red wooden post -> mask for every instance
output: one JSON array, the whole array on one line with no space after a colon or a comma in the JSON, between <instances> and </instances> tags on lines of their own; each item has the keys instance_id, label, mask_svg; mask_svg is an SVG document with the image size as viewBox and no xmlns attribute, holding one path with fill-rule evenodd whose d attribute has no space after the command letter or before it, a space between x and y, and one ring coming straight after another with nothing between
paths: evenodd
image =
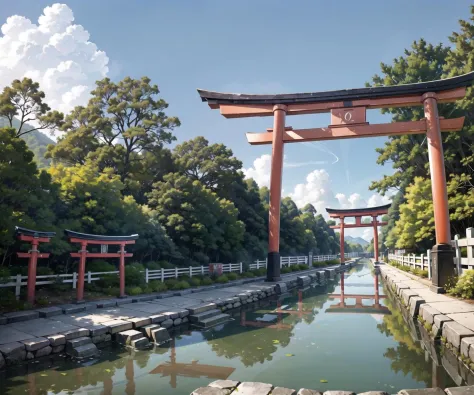
<instances>
[{"instance_id":1,"label":"red wooden post","mask_svg":"<svg viewBox=\"0 0 474 395\"><path fill-rule=\"evenodd\" d=\"M81 244L81 250L79 251L80 257L80 259L78 269L78 273L77 294L77 298L76 298L78 303L82 302L84 298L84 288L85 272L85 268L87 253L87 241L82 241Z\"/></svg>"},{"instance_id":2,"label":"red wooden post","mask_svg":"<svg viewBox=\"0 0 474 395\"><path fill-rule=\"evenodd\" d=\"M375 216L373 217L374 235L374 257L376 262L378 262L379 258L379 254L378 247L379 247L378 240L378 231L377 220L377 216Z\"/></svg>"},{"instance_id":3,"label":"red wooden post","mask_svg":"<svg viewBox=\"0 0 474 395\"><path fill-rule=\"evenodd\" d=\"M33 305L35 301L35 294L36 278L37 268L38 248L39 242L37 238L33 238L31 241L31 247L28 268L27 291L27 301Z\"/></svg>"},{"instance_id":4,"label":"red wooden post","mask_svg":"<svg viewBox=\"0 0 474 395\"><path fill-rule=\"evenodd\" d=\"M120 287L120 297L123 298L126 296L125 293L125 253L126 253L124 249L125 245L126 244L122 243L120 244L120 248L119 255L120 253L119 263L119 267Z\"/></svg>"},{"instance_id":5,"label":"red wooden post","mask_svg":"<svg viewBox=\"0 0 474 395\"><path fill-rule=\"evenodd\" d=\"M341 265L344 264L345 260L344 243L344 217L340 217L340 256L341 254L340 263Z\"/></svg>"}]
</instances>

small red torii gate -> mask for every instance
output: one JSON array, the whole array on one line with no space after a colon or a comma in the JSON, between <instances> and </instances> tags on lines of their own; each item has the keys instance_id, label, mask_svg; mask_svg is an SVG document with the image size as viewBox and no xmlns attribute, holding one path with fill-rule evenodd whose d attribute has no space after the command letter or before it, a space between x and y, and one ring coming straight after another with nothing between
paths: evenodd
<instances>
[{"instance_id":1,"label":"small red torii gate","mask_svg":"<svg viewBox=\"0 0 474 395\"><path fill-rule=\"evenodd\" d=\"M74 258L80 258L78 270L77 297L77 303L84 302L84 283L86 258L119 258L120 298L126 297L125 292L125 257L132 257L133 253L126 253L125 249L125 245L134 244L139 236L138 234L123 236L110 236L87 234L76 232L69 230L64 230L71 243L81 243L81 251L69 254ZM101 245L101 253L92 253L87 251L87 244L97 245ZM120 245L120 250L115 253L108 252L108 245Z\"/></svg>"},{"instance_id":2,"label":"small red torii gate","mask_svg":"<svg viewBox=\"0 0 474 395\"><path fill-rule=\"evenodd\" d=\"M387 225L387 222L378 222L377 218L378 216L387 214L391 204L369 208L351 209L335 209L325 208L331 218L339 218L341 224L330 226L333 229L340 229L340 244L341 264L343 264L345 259L344 250L344 229L350 228L373 227L374 231L374 256L377 263L379 258L378 249L378 226ZM347 217L355 217L356 221L355 224L344 223L344 219ZM362 223L362 216L368 216L372 217L372 222L368 223Z\"/></svg>"},{"instance_id":3,"label":"small red torii gate","mask_svg":"<svg viewBox=\"0 0 474 395\"><path fill-rule=\"evenodd\" d=\"M57 234L54 232L47 232L28 229L16 226L15 229L15 234L19 240L31 243L31 249L27 252L18 252L17 255L20 258L29 258L28 267L27 290L27 301L33 305L35 301L36 273L37 271L37 259L45 258L49 258L50 253L41 253L38 249L39 243L47 243Z\"/></svg>"}]
</instances>

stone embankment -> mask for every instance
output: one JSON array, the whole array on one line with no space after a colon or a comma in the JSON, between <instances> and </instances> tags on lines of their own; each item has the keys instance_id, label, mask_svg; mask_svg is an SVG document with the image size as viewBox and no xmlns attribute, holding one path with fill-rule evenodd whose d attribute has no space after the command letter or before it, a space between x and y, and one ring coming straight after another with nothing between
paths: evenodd
<instances>
[{"instance_id":1,"label":"stone embankment","mask_svg":"<svg viewBox=\"0 0 474 395\"><path fill-rule=\"evenodd\" d=\"M331 268L312 270L283 276L282 281L275 283L264 283L261 278L236 281L231 283L198 288L190 290L134 297L123 299L104 300L91 303L44 308L36 310L10 313L0 316L0 368L56 353L65 353L74 358L83 358L97 355L100 348L114 341L128 347L143 349L149 347L151 343L160 344L170 339L169 330L182 325L191 325L197 329L211 327L232 319L227 312L275 295L284 293L297 286L305 287L313 282L323 285L329 280L335 278L338 272L347 270L360 259L356 259L344 265Z\"/></svg>"},{"instance_id":2,"label":"stone embankment","mask_svg":"<svg viewBox=\"0 0 474 395\"><path fill-rule=\"evenodd\" d=\"M281 387L275 387L271 384L255 382L241 382L229 380L219 380L211 383L206 387L201 387L192 392L191 395L259 395L356 395L356 393L351 391L333 390L323 391L303 388L298 390ZM439 388L415 389L408 389L399 391L398 395L470 395L474 394L474 386L459 387L447 388L443 390ZM390 395L386 392L382 391L367 391L369 392L358 393L358 395Z\"/></svg>"}]
</instances>

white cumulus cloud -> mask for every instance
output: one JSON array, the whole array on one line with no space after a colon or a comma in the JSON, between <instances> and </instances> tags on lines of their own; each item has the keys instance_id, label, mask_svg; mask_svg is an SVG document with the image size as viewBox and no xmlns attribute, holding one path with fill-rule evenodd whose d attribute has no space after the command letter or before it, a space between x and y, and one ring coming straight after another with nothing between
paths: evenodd
<instances>
[{"instance_id":1,"label":"white cumulus cloud","mask_svg":"<svg viewBox=\"0 0 474 395\"><path fill-rule=\"evenodd\" d=\"M65 4L57 4L45 8L36 25L25 17L17 15L10 16L1 27L0 46L0 89L11 84L12 80L28 77L39 83L46 96L46 102L54 109L65 112L69 111L77 105L86 105L91 90L95 87L95 81L104 78L108 72L108 58L104 51L100 51L94 43L90 41L90 36L83 26L74 24L74 16L72 10Z\"/></svg>"}]
</instances>

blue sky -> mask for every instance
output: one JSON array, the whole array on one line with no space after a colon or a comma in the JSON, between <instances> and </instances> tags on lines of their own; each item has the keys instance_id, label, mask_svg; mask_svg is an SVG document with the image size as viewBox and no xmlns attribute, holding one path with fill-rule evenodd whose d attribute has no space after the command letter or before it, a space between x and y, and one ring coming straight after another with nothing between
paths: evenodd
<instances>
[{"instance_id":1,"label":"blue sky","mask_svg":"<svg viewBox=\"0 0 474 395\"><path fill-rule=\"evenodd\" d=\"M458 20L469 18L469 1L424 0L412 1L292 1L242 0L235 2L218 0L158 1L103 0L97 1L72 0L65 2L74 14L74 22L89 32L91 41L108 56L108 76L116 80L128 75L137 78L146 75L159 85L163 98L170 103L169 114L179 116L183 125L174 132L180 142L201 134L212 142L221 142L232 148L235 155L242 160L245 169L253 168L256 159L271 152L271 146L251 146L246 143L245 132L258 132L272 126L272 118L226 119L200 101L196 88L220 91L259 93L306 92L360 87L380 70L380 62L390 62L415 40L422 37L433 43L447 43L447 36L458 27ZM375 148L383 145L385 138L331 141L322 143L286 145L285 150L287 165L284 170L283 183L284 194L294 193L296 184L305 184L294 197L301 201L304 195L313 190L313 198L325 204L349 206L380 202L367 187L371 181L391 172L391 168L377 165ZM0 20L2 24L12 15L21 15L36 23L44 8L55 3L41 0L2 1ZM329 114L287 117L287 124L296 127L328 126ZM369 113L369 122L390 121L375 111ZM265 179L265 167L249 172Z\"/></svg>"}]
</instances>

